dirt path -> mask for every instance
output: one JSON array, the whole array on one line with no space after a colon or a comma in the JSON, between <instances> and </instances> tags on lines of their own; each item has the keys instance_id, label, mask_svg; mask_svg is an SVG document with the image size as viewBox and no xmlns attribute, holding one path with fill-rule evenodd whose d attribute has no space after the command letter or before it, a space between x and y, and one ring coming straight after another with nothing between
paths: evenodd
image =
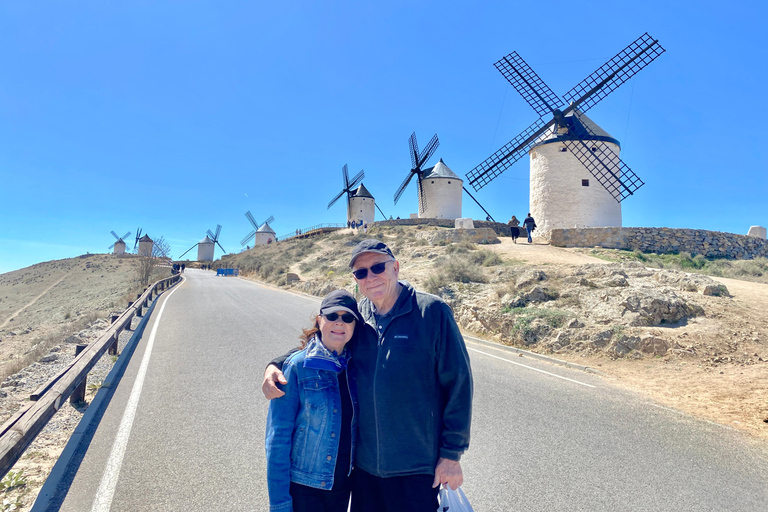
<instances>
[{"instance_id":1,"label":"dirt path","mask_svg":"<svg viewBox=\"0 0 768 512\"><path fill-rule=\"evenodd\" d=\"M41 298L45 295L52 289L66 279L67 275L66 274L42 292L28 303L13 313L0 325L0 329L4 328L7 325L16 317L25 310L33 305Z\"/></svg>"},{"instance_id":2,"label":"dirt path","mask_svg":"<svg viewBox=\"0 0 768 512\"><path fill-rule=\"evenodd\" d=\"M534 240L534 244L528 244L524 238L520 238L516 244L508 237L498 238L502 243L489 245L485 247L504 256L508 259L523 261L530 264L549 264L578 265L594 263L604 264L609 263L605 260L574 252L570 249L555 247L548 244L538 243Z\"/></svg>"}]
</instances>

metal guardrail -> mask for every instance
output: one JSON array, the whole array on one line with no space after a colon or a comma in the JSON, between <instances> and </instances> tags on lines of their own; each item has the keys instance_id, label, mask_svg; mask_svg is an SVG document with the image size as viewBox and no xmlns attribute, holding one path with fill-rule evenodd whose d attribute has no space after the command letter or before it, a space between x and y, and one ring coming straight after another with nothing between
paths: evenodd
<instances>
[{"instance_id":1,"label":"metal guardrail","mask_svg":"<svg viewBox=\"0 0 768 512\"><path fill-rule=\"evenodd\" d=\"M347 227L347 224L333 223L323 223L301 229L299 235L295 232L283 235L277 238L278 241L284 241L293 238L303 238L316 235L317 234L331 231L339 229L343 229Z\"/></svg>"},{"instance_id":2,"label":"metal guardrail","mask_svg":"<svg viewBox=\"0 0 768 512\"><path fill-rule=\"evenodd\" d=\"M239 276L239 269L235 269L229 268L225 269L219 268L218 270L217 268L216 276Z\"/></svg>"},{"instance_id":3,"label":"metal guardrail","mask_svg":"<svg viewBox=\"0 0 768 512\"><path fill-rule=\"evenodd\" d=\"M182 276L176 275L156 282L133 302L127 308L96 341L86 346L69 366L31 394L30 403L22 408L0 427L0 479L9 471L40 432L68 398L77 402L84 397L87 375L107 350L116 349L119 335L124 329L129 328L134 317L141 316L143 309L147 307L150 300L177 283Z\"/></svg>"}]
</instances>

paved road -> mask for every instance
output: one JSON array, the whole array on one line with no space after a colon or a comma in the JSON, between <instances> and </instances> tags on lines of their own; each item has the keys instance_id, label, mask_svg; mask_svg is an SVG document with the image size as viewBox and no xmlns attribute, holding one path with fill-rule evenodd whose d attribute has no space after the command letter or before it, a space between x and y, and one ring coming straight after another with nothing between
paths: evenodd
<instances>
[{"instance_id":1,"label":"paved road","mask_svg":"<svg viewBox=\"0 0 768 512\"><path fill-rule=\"evenodd\" d=\"M142 339L102 419L61 507L65 511L111 510L116 511L155 510L161 511L268 510L263 442L267 405L260 393L260 379L267 361L296 344L298 334L320 302L233 278L217 278L210 272L187 270L185 283L159 299ZM632 394L608 386L599 377L538 362L483 345L468 343L476 384L471 450L463 458L466 480L464 488L477 511L764 511L768 497L768 450L748 441L735 431L664 409Z\"/></svg>"}]
</instances>

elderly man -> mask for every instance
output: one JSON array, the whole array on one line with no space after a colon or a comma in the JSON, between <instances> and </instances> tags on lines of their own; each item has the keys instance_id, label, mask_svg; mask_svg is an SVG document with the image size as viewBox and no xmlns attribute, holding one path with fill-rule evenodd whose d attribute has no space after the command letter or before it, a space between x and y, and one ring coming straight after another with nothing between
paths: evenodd
<instances>
[{"instance_id":1,"label":"elderly man","mask_svg":"<svg viewBox=\"0 0 768 512\"><path fill-rule=\"evenodd\" d=\"M433 512L437 507L438 486L443 483L454 489L463 483L463 475L459 460L469 444L472 395L472 378L468 354L450 307L437 297L416 291L407 282L399 281L399 263L385 243L370 238L361 242L354 248L349 266L364 297L358 305L365 324L357 343L351 347L359 394L360 413L351 512ZM272 364L267 368L262 388L267 399L283 395L274 383L285 381L276 366Z\"/></svg>"}]
</instances>

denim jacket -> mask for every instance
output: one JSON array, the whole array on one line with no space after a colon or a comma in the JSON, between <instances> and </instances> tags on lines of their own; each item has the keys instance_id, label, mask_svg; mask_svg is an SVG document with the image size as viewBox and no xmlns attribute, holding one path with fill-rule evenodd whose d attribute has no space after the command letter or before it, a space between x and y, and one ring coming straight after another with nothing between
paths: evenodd
<instances>
[{"instance_id":1,"label":"denim jacket","mask_svg":"<svg viewBox=\"0 0 768 512\"><path fill-rule=\"evenodd\" d=\"M288 384L282 386L286 396L270 401L266 434L267 474L270 511L293 511L293 505L289 490L291 481L319 489L330 490L333 486L335 469L341 431L341 401L337 371L315 368L325 366L332 357L318 338L311 338L306 348L291 355L283 364L283 372ZM353 407L351 461L354 461L355 441L357 433L358 401L354 375L350 367L346 369L347 380Z\"/></svg>"}]
</instances>

